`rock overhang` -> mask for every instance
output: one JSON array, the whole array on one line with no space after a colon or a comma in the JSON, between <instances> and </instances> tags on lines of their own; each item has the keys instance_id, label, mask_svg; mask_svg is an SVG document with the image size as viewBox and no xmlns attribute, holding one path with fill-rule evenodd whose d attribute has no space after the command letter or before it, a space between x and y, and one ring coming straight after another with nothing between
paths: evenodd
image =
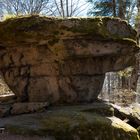
<instances>
[{"instance_id":1,"label":"rock overhang","mask_svg":"<svg viewBox=\"0 0 140 140\"><path fill-rule=\"evenodd\" d=\"M51 37L55 39L54 42L50 42L51 45L55 43L60 39L75 38L75 37L80 38L86 38L104 40L110 40L108 39L114 40L118 40L123 42L127 41L133 44L135 42L136 38L136 31L126 22L118 18L105 17L87 18L60 18L46 17L32 16L28 16L30 17L25 17L13 18L6 20L0 23L0 27L1 39L4 40L10 41L12 38L12 41L19 41L20 43L24 43L24 41L30 43L36 42L40 43L41 39L46 39L48 42ZM30 42L29 37L34 40ZM9 37L6 37L8 33ZM36 38L37 36L37 40L35 40Z\"/></svg>"},{"instance_id":2,"label":"rock overhang","mask_svg":"<svg viewBox=\"0 0 140 140\"><path fill-rule=\"evenodd\" d=\"M9 86L21 100L35 101L66 102L89 102L96 99L102 87L105 73L111 71L116 71L121 70L129 66L134 65L135 61L135 55L139 49L136 42L136 31L127 23L117 18L102 17L94 18L64 18L66 19L48 17L31 16L27 17L24 17L9 19L0 23L0 35L1 33L0 42L0 68L4 78Z\"/></svg>"},{"instance_id":3,"label":"rock overhang","mask_svg":"<svg viewBox=\"0 0 140 140\"><path fill-rule=\"evenodd\" d=\"M30 50L34 50L35 55L42 55L46 53L42 49L42 48L51 50L49 54L47 54L50 58L48 62L52 63L53 62L58 61L61 63L68 60L73 59L78 59L85 58L83 59L92 58L98 58L102 60L108 59L113 60L112 57L117 60L119 56L126 57L126 62L122 63L123 66L119 68L112 68L102 72L116 71L124 69L124 68L134 64L135 59L134 55L139 49L136 42L136 31L126 22L118 18L105 17L87 18L64 18L66 19L60 18L47 17L33 16L28 16L26 17L12 18L7 20L0 23L0 35L1 33L0 44L1 45L0 49L6 48L11 50L16 47L20 47L19 51L25 48L23 47L29 47L24 49ZM29 60L25 63L27 64L33 63ZM31 58L31 59L36 61L35 56ZM16 61L14 65L18 65ZM53 55L51 59L50 55ZM127 59L129 56L129 60ZM130 61L130 63L127 62Z\"/></svg>"}]
</instances>

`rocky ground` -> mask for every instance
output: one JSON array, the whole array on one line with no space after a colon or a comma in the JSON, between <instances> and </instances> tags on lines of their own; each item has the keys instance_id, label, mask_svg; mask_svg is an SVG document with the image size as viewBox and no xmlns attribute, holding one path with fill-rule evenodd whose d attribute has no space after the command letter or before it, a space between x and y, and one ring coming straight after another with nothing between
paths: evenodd
<instances>
[{"instance_id":1,"label":"rocky ground","mask_svg":"<svg viewBox=\"0 0 140 140\"><path fill-rule=\"evenodd\" d=\"M15 135L22 135L29 139L31 138L25 136L33 136L37 135L42 137L35 137L39 140L45 138L41 138L49 135L48 140L90 140L96 137L100 140L112 140L110 139L118 140L122 139L129 140L139 140L138 132L139 128L138 127L140 123L140 115L138 114L140 106L135 105L135 108L130 108L126 110L126 108L122 109L115 105L113 106L112 104L97 102L99 103L95 103L87 105L65 106L53 107L49 107L46 111L41 113L25 114L8 117L0 119L0 129L5 128L2 131L1 137L3 136L8 140L13 137L18 138L20 137ZM14 135L7 135L6 136L7 132ZM20 140L25 140L22 136Z\"/></svg>"},{"instance_id":2,"label":"rocky ground","mask_svg":"<svg viewBox=\"0 0 140 140\"><path fill-rule=\"evenodd\" d=\"M0 140L48 140L50 139L46 137L32 136L27 136L17 135L11 134L0 128ZM8 95L13 95L13 93L9 88L6 83L5 83L1 77L0 78L0 98L3 97L10 96Z\"/></svg>"},{"instance_id":3,"label":"rocky ground","mask_svg":"<svg viewBox=\"0 0 140 140\"><path fill-rule=\"evenodd\" d=\"M0 134L0 140L48 140L50 139L45 137L31 136L33 137L25 136L17 135L13 135L6 133L8 134Z\"/></svg>"}]
</instances>

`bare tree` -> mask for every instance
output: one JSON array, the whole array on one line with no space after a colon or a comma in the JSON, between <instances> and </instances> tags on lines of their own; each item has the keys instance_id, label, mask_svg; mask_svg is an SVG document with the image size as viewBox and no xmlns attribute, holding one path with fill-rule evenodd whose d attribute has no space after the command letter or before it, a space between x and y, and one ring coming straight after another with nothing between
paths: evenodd
<instances>
[{"instance_id":1,"label":"bare tree","mask_svg":"<svg viewBox=\"0 0 140 140\"><path fill-rule=\"evenodd\" d=\"M52 1L47 12L49 11L50 15L55 16L68 17L77 16L81 14L82 13L84 13L89 5L85 0L85 2L82 0L52 0Z\"/></svg>"},{"instance_id":2,"label":"bare tree","mask_svg":"<svg viewBox=\"0 0 140 140\"><path fill-rule=\"evenodd\" d=\"M133 70L131 78L131 90L132 88L135 92L137 88L137 82L139 77L138 73L139 73L140 66L139 68L140 60L140 53L139 53L136 58L136 63ZM139 46L140 32L140 0L137 0L137 4L138 14L137 16L138 18L136 22L137 32L137 42Z\"/></svg>"},{"instance_id":3,"label":"bare tree","mask_svg":"<svg viewBox=\"0 0 140 140\"><path fill-rule=\"evenodd\" d=\"M80 14L85 12L86 14L86 9L88 6L87 2L83 0L0 0L0 6L2 7L1 10L3 10L4 13L11 14L16 16L21 15L35 15L39 14L55 16L65 17L69 17L76 16L80 15Z\"/></svg>"},{"instance_id":4,"label":"bare tree","mask_svg":"<svg viewBox=\"0 0 140 140\"><path fill-rule=\"evenodd\" d=\"M137 1L136 3L137 0L129 1L131 0L127 1L127 6L126 11L125 15L126 14L125 16L127 21L132 24L133 23L134 23L136 16L136 12L134 12L136 8L137 4Z\"/></svg>"},{"instance_id":5,"label":"bare tree","mask_svg":"<svg viewBox=\"0 0 140 140\"><path fill-rule=\"evenodd\" d=\"M4 13L16 15L16 16L21 15L29 14L33 15L36 14L40 14L42 12L46 11L45 9L47 8L49 1L50 0L0 0L0 5L1 5L4 12Z\"/></svg>"},{"instance_id":6,"label":"bare tree","mask_svg":"<svg viewBox=\"0 0 140 140\"><path fill-rule=\"evenodd\" d=\"M126 0L119 0L119 9L118 13L119 11L118 15L121 19L125 19L126 9Z\"/></svg>"},{"instance_id":7,"label":"bare tree","mask_svg":"<svg viewBox=\"0 0 140 140\"><path fill-rule=\"evenodd\" d=\"M116 0L112 0L112 3L113 7L112 5L113 11L113 16L116 17Z\"/></svg>"},{"instance_id":8,"label":"bare tree","mask_svg":"<svg viewBox=\"0 0 140 140\"><path fill-rule=\"evenodd\" d=\"M24 0L22 4L23 9L25 14L32 14L30 15L39 14L45 12L47 7L48 7L49 3L49 0Z\"/></svg>"}]
</instances>

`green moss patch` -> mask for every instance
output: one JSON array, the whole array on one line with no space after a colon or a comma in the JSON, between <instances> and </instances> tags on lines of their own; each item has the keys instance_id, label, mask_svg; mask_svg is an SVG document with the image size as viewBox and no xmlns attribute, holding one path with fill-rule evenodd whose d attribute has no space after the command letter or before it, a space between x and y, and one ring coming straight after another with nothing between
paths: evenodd
<instances>
[{"instance_id":1,"label":"green moss patch","mask_svg":"<svg viewBox=\"0 0 140 140\"><path fill-rule=\"evenodd\" d=\"M123 140L121 139L130 140L139 140L138 133L135 129L119 119L115 117L105 117L104 115L100 115L100 112L95 112L92 108L86 107L72 106L70 107L62 107L49 109L47 113L41 114L35 117L32 117L32 120L29 116L24 117L24 123L20 117L20 121L22 122L18 125L18 124L11 125L13 124L7 124L6 129L7 131L15 134L30 135L48 136L53 137L57 140L73 140L77 139L84 140L95 140L95 138L99 140ZM87 110L83 112L82 110ZM35 125L38 124L37 126Z\"/></svg>"},{"instance_id":2,"label":"green moss patch","mask_svg":"<svg viewBox=\"0 0 140 140\"><path fill-rule=\"evenodd\" d=\"M66 19L58 18L47 17L33 16L29 16L27 17L20 17L8 19L2 22L0 22L0 33L1 35L0 42L6 43L7 42L20 42L21 44L28 41L29 38L33 40L35 40L35 42L39 42L41 39L48 40L50 45L52 45L57 42L56 41L56 37L57 39L58 40L64 38L76 38L74 37L81 38L90 38L95 39L97 38L101 40L111 40L109 39L116 40L123 40L127 38L129 41L127 42L135 42L136 40L136 31L128 24L124 21L121 20L117 18L105 17L84 18L64 18Z\"/></svg>"}]
</instances>

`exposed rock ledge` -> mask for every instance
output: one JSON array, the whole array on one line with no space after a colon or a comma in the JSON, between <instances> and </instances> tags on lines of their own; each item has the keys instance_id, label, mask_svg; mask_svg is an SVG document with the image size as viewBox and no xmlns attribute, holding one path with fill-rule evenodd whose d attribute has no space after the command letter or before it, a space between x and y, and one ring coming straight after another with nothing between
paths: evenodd
<instances>
[{"instance_id":1,"label":"exposed rock ledge","mask_svg":"<svg viewBox=\"0 0 140 140\"><path fill-rule=\"evenodd\" d=\"M139 138L138 131L133 127L125 122L125 120L117 118L119 114L115 114L114 108L109 104L99 103L92 103L94 104L84 105L72 106L68 106L50 107L46 112L33 114L27 114L21 115L5 118L1 118L0 121L0 128L4 128L4 132L7 132L12 134L27 135L33 136L35 135L42 136L46 136L46 140L139 140ZM1 134L0 137L1 139Z\"/></svg>"},{"instance_id":2,"label":"exposed rock ledge","mask_svg":"<svg viewBox=\"0 0 140 140\"><path fill-rule=\"evenodd\" d=\"M126 22L119 19L109 18L65 18L67 19L32 16L33 17L25 17L9 19L0 23L0 69L5 80L9 87L16 95L19 101L41 102L46 101L52 103L67 103L90 102L96 99L102 87L105 73L111 71L116 71L121 70L135 63L135 55L139 48L136 44L136 32Z\"/></svg>"}]
</instances>

